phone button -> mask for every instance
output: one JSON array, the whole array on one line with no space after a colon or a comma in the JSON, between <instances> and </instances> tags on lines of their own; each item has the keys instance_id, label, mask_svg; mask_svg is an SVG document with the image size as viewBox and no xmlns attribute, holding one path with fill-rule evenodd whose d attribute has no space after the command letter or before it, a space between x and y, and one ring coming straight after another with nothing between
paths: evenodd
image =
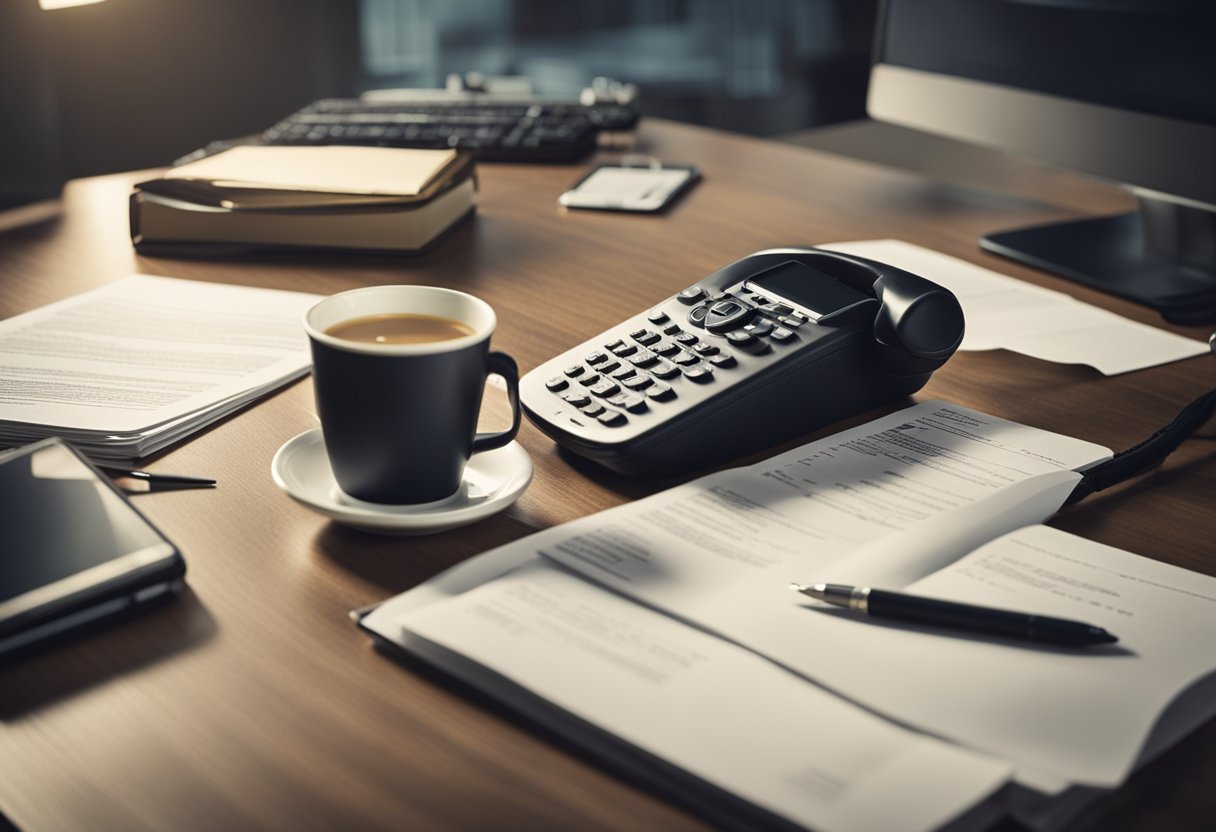
<instances>
[{"instance_id":1,"label":"phone button","mask_svg":"<svg viewBox=\"0 0 1216 832\"><path fill-rule=\"evenodd\" d=\"M655 382L653 385L646 389L645 393L650 398L656 401L667 401L676 397L675 392L671 386L663 382Z\"/></svg>"},{"instance_id":2,"label":"phone button","mask_svg":"<svg viewBox=\"0 0 1216 832\"><path fill-rule=\"evenodd\" d=\"M706 297L705 290L698 286L694 286L684 290L677 295L677 300L681 303L687 305L693 305Z\"/></svg>"},{"instance_id":3,"label":"phone button","mask_svg":"<svg viewBox=\"0 0 1216 832\"><path fill-rule=\"evenodd\" d=\"M612 410L609 410L597 416L597 421L606 426L613 427L625 424L627 420L623 413Z\"/></svg>"},{"instance_id":4,"label":"phone button","mask_svg":"<svg viewBox=\"0 0 1216 832\"><path fill-rule=\"evenodd\" d=\"M723 333L735 330L747 323L756 313L755 309L735 300L723 300L710 307L705 318L705 328L714 333Z\"/></svg>"},{"instance_id":5,"label":"phone button","mask_svg":"<svg viewBox=\"0 0 1216 832\"><path fill-rule=\"evenodd\" d=\"M713 380L713 374L711 369L703 365L696 365L683 370L685 377L694 382L701 383L706 383Z\"/></svg>"}]
</instances>

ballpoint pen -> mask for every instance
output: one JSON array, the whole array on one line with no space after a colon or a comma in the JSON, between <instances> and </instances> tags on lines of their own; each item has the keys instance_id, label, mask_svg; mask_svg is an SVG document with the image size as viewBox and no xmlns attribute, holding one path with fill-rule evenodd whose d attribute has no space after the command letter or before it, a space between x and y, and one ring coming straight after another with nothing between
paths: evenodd
<instances>
[{"instance_id":1,"label":"ballpoint pen","mask_svg":"<svg viewBox=\"0 0 1216 832\"><path fill-rule=\"evenodd\" d=\"M1063 646L1080 647L1114 643L1118 638L1100 627L1072 620L927 598L896 592L848 585L819 583L811 585L791 584L790 589L831 605L855 610L867 615L955 629L964 631L989 634Z\"/></svg>"},{"instance_id":2,"label":"ballpoint pen","mask_svg":"<svg viewBox=\"0 0 1216 832\"><path fill-rule=\"evenodd\" d=\"M113 480L124 490L133 493L142 493L201 488L212 488L217 484L215 479L178 475L153 473L140 470L131 470L99 466L99 469Z\"/></svg>"}]
</instances>

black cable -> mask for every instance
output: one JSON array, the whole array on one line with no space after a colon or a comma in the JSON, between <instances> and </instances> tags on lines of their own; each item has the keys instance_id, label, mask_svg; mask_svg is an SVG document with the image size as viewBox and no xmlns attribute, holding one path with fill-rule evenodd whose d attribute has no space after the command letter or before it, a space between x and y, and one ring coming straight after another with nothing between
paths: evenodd
<instances>
[{"instance_id":1,"label":"black cable","mask_svg":"<svg viewBox=\"0 0 1216 832\"><path fill-rule=\"evenodd\" d=\"M1090 495L1151 469L1165 460L1180 444L1191 436L1216 413L1216 390L1212 390L1190 403L1167 425L1142 442L1087 470L1065 503L1070 506Z\"/></svg>"}]
</instances>

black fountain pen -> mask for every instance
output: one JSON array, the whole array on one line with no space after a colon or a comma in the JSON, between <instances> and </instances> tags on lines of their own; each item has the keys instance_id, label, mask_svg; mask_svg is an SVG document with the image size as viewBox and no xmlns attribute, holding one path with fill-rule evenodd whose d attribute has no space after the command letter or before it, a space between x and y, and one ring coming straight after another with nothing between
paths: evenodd
<instances>
[{"instance_id":1,"label":"black fountain pen","mask_svg":"<svg viewBox=\"0 0 1216 832\"><path fill-rule=\"evenodd\" d=\"M858 611L873 616L1063 646L1080 647L1114 643L1118 638L1100 627L1071 620L920 597L897 592L845 585L820 583L811 585L791 584L790 589L829 604Z\"/></svg>"}]
</instances>

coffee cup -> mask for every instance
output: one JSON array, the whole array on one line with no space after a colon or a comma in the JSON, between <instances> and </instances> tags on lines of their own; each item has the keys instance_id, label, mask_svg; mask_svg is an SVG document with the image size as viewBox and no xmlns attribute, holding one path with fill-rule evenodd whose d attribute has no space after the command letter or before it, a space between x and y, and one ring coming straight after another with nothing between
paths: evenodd
<instances>
[{"instance_id":1,"label":"coffee cup","mask_svg":"<svg viewBox=\"0 0 1216 832\"><path fill-rule=\"evenodd\" d=\"M506 446L516 436L521 422L516 362L506 354L488 349L497 318L489 304L468 294L440 287L398 285L366 287L339 293L320 301L306 313L304 322L311 346L316 404L329 461L338 486L348 496L366 502L395 505L429 503L449 498L459 491L470 455ZM506 381L513 423L503 431L476 433L486 379L495 373Z\"/></svg>"}]
</instances>

